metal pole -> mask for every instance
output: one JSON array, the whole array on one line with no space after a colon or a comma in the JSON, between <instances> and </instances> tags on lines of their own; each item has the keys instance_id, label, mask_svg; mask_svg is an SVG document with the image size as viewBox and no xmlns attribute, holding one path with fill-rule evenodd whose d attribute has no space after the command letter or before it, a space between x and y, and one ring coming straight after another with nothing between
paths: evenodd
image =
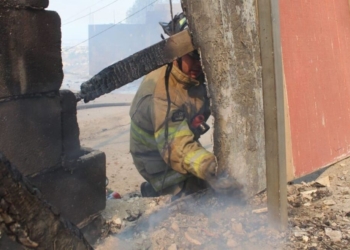
<instances>
[{"instance_id":1,"label":"metal pole","mask_svg":"<svg viewBox=\"0 0 350 250\"><path fill-rule=\"evenodd\" d=\"M257 0L259 17L260 40L262 67L263 89L264 114L265 126L265 135L267 190L268 216L273 226L279 229L286 229L288 219L287 210L287 193L286 189L287 183L286 164L286 131L285 124L283 66L282 59L282 53L280 33L279 0Z\"/></svg>"}]
</instances>

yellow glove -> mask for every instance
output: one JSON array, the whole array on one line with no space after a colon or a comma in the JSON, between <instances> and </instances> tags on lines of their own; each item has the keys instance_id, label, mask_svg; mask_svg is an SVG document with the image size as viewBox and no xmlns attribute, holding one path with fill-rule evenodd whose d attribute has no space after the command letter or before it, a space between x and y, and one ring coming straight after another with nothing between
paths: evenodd
<instances>
[{"instance_id":1,"label":"yellow glove","mask_svg":"<svg viewBox=\"0 0 350 250\"><path fill-rule=\"evenodd\" d=\"M204 174L205 179L215 191L223 193L227 193L234 190L235 189L240 188L240 186L236 180L231 176L229 174L227 170L222 171L218 174L218 167L216 163L217 162L212 162L207 168L205 171L205 176Z\"/></svg>"}]
</instances>

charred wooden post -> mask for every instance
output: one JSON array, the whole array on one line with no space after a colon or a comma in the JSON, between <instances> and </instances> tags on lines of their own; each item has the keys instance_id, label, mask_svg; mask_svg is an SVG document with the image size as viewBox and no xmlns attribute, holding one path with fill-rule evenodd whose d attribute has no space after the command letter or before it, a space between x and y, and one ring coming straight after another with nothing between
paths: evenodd
<instances>
[{"instance_id":1,"label":"charred wooden post","mask_svg":"<svg viewBox=\"0 0 350 250\"><path fill-rule=\"evenodd\" d=\"M184 55L194 50L190 33L186 30L145 49L136 53L125 59L109 66L81 85L81 91L78 95L78 99L83 99L86 103L104 94L108 93L129 83L157 69L166 64L171 62Z\"/></svg>"},{"instance_id":2,"label":"charred wooden post","mask_svg":"<svg viewBox=\"0 0 350 250\"><path fill-rule=\"evenodd\" d=\"M53 249L57 250L76 249L93 249L83 237L78 228L60 216L58 211L53 207L39 199L40 192L32 186L8 160L0 153L0 232L5 233L12 239L16 241L25 248L36 249Z\"/></svg>"}]
</instances>

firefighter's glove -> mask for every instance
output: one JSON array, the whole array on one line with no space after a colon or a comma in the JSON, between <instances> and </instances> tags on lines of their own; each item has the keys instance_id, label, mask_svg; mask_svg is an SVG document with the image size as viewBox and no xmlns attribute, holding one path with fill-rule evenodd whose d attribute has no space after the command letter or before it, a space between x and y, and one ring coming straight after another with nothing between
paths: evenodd
<instances>
[{"instance_id":1,"label":"firefighter's glove","mask_svg":"<svg viewBox=\"0 0 350 250\"><path fill-rule=\"evenodd\" d=\"M215 191L222 193L228 193L238 188L239 186L237 182L231 177L227 171L222 171L218 172L218 168L216 162L212 162L208 167L205 172L205 179Z\"/></svg>"}]
</instances>

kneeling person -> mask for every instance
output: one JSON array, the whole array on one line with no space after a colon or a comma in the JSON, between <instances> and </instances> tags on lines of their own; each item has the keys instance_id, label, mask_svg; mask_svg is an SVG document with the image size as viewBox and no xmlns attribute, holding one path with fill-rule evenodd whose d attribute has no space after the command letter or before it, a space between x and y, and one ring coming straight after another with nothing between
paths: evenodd
<instances>
[{"instance_id":1,"label":"kneeling person","mask_svg":"<svg viewBox=\"0 0 350 250\"><path fill-rule=\"evenodd\" d=\"M130 114L131 119L130 150L136 167L139 172L147 181L141 185L141 192L144 197L153 197L166 194L171 194L175 195L192 193L206 187L207 182L216 190L227 189L231 187L230 179L219 179L217 175L218 169L215 156L204 148L198 141L199 137L209 129L205 122L210 115L209 105L202 69L198 52L194 51L173 62L171 65L165 66L147 75L141 84L132 103ZM183 14L179 14L169 23L161 23L165 32L170 36L187 28L187 20Z\"/></svg>"}]
</instances>

